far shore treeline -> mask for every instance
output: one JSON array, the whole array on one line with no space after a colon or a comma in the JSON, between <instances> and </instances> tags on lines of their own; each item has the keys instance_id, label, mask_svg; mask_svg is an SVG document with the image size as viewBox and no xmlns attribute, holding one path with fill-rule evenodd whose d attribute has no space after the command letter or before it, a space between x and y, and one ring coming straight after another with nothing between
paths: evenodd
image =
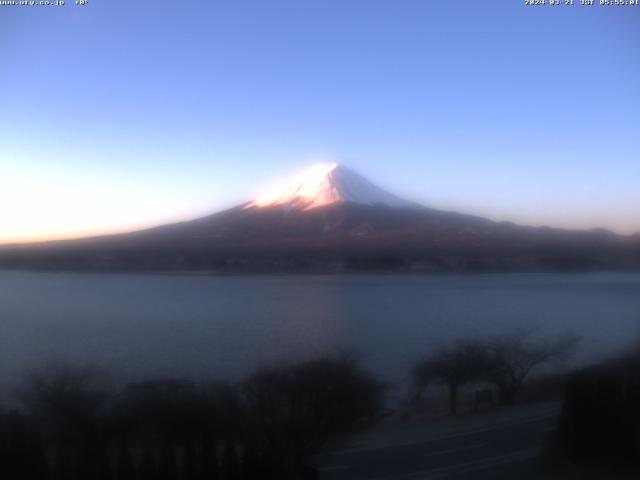
<instances>
[{"instance_id":1,"label":"far shore treeline","mask_svg":"<svg viewBox=\"0 0 640 480\"><path fill-rule=\"evenodd\" d=\"M499 247L454 249L444 248L371 248L365 245L344 248L302 249L247 251L235 248L223 249L151 249L121 248L19 247L0 247L0 269L53 272L152 273L255 274L326 274L381 273L433 274L444 273L544 273L567 272L640 272L640 240L637 247L629 246L572 248L572 247L531 248L510 250Z\"/></svg>"}]
</instances>

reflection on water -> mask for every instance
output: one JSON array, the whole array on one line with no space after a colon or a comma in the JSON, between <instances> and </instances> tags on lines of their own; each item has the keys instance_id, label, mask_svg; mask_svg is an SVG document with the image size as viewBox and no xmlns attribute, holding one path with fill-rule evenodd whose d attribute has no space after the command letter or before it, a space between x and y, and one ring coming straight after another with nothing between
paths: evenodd
<instances>
[{"instance_id":1,"label":"reflection on water","mask_svg":"<svg viewBox=\"0 0 640 480\"><path fill-rule=\"evenodd\" d=\"M490 335L519 325L540 326L542 332L576 332L582 335L581 360L601 356L634 341L640 330L640 275L599 274L595 275L387 276L319 276L235 277L54 274L0 271L0 373L4 380L14 378L16 373L53 360L107 365L126 376L157 374L199 377L238 378L259 364L286 361L326 352L345 351L355 353L366 366L384 378L396 381L404 379L415 360L442 342L464 336Z\"/></svg>"}]
</instances>

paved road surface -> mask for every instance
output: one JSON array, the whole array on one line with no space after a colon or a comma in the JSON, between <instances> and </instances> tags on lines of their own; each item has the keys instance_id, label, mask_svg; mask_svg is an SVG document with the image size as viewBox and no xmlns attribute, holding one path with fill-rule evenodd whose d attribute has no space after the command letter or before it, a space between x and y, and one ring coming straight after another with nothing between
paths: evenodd
<instances>
[{"instance_id":1,"label":"paved road surface","mask_svg":"<svg viewBox=\"0 0 640 480\"><path fill-rule=\"evenodd\" d=\"M548 441L555 428L559 407L555 405L540 412L524 412L530 415L505 419L486 417L490 424L480 427L474 426L470 430L447 434L421 440L411 439L409 443L399 444L397 440L394 445L354 448L328 454L320 459L320 479L325 480L378 480L469 479L478 480L502 478L523 478L523 475L534 469L534 460L543 445Z\"/></svg>"}]
</instances>

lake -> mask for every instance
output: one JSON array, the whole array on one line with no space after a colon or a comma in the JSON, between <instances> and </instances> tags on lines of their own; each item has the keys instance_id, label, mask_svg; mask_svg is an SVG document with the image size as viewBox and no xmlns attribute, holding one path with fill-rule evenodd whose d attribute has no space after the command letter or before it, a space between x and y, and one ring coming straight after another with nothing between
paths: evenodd
<instances>
[{"instance_id":1,"label":"lake","mask_svg":"<svg viewBox=\"0 0 640 480\"><path fill-rule=\"evenodd\" d=\"M447 276L379 275L303 276L110 275L0 271L0 374L3 380L11 382L24 372L55 362L106 366L123 375L134 378L141 375L186 376L196 379L209 378L238 379L259 365L290 361L329 352L348 352L357 356L365 367L385 379L400 385L417 359L446 342L465 337L477 338L522 327L536 326L540 334L552 337L560 333L578 333L583 337L576 361L583 362L605 356L637 341L640 336L640 274L567 274Z\"/></svg>"}]
</instances>

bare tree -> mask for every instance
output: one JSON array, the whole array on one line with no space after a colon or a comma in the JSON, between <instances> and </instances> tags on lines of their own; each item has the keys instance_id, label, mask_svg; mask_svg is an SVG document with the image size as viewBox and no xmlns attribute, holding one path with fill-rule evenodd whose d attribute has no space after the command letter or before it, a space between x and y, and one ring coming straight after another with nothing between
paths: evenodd
<instances>
[{"instance_id":1,"label":"bare tree","mask_svg":"<svg viewBox=\"0 0 640 480\"><path fill-rule=\"evenodd\" d=\"M579 341L578 337L571 335L564 336L554 341L536 340L532 337L536 329L521 329L511 333L497 337L489 342L487 349L488 355L486 378L497 386L504 403L511 405L515 403L519 392L525 380L534 369L546 363L563 360L571 354Z\"/></svg>"},{"instance_id":2,"label":"bare tree","mask_svg":"<svg viewBox=\"0 0 640 480\"><path fill-rule=\"evenodd\" d=\"M278 478L314 478L308 467L309 458L331 442L353 431L371 419L376 410L381 392L380 385L357 367L352 361L342 358L323 358L288 367L265 369L253 375L244 385L244 404L249 422L254 430L249 436L255 443L254 448L265 457Z\"/></svg>"},{"instance_id":3,"label":"bare tree","mask_svg":"<svg viewBox=\"0 0 640 480\"><path fill-rule=\"evenodd\" d=\"M459 389L470 381L485 376L488 358L486 348L482 343L474 341L464 341L454 346L440 349L415 366L413 373L414 379L414 385L419 391L425 388L430 382L441 383L448 385L450 396L449 405L451 414L457 414L458 397Z\"/></svg>"},{"instance_id":4,"label":"bare tree","mask_svg":"<svg viewBox=\"0 0 640 480\"><path fill-rule=\"evenodd\" d=\"M26 377L23 387L18 391L18 397L31 415L47 426L51 433L64 436L69 440L85 443L100 433L99 431L102 415L110 399L110 391L108 375L105 371L92 367L79 367L62 364L55 364L41 370L35 371Z\"/></svg>"},{"instance_id":5,"label":"bare tree","mask_svg":"<svg viewBox=\"0 0 640 480\"><path fill-rule=\"evenodd\" d=\"M36 372L29 376L23 388L19 393L19 397L33 420L39 424L43 434L53 438L58 447L71 447L78 453L78 474L84 478L96 478L107 470L107 462L104 453L111 434L107 417L112 396L105 371L90 367L79 367L68 365L53 365L46 369Z\"/></svg>"}]
</instances>

